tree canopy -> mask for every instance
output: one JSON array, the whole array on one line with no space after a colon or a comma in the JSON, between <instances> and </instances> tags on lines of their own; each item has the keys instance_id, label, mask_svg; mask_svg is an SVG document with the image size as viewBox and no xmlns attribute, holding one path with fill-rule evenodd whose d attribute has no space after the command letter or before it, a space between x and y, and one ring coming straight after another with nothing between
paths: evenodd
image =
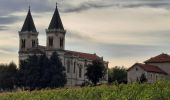
<instances>
[{"instance_id":1,"label":"tree canopy","mask_svg":"<svg viewBox=\"0 0 170 100\"><path fill-rule=\"evenodd\" d=\"M100 59L95 59L97 60L93 60L91 65L90 63L87 67L87 71L86 74L85 74L90 81L95 85L99 82L101 78L103 78L106 72L106 69L102 60Z\"/></svg>"},{"instance_id":2,"label":"tree canopy","mask_svg":"<svg viewBox=\"0 0 170 100\"><path fill-rule=\"evenodd\" d=\"M108 78L109 83L115 82L122 83L127 83L127 72L125 68L124 67L120 67L116 66L117 67L110 68L108 74L109 80Z\"/></svg>"},{"instance_id":3,"label":"tree canopy","mask_svg":"<svg viewBox=\"0 0 170 100\"><path fill-rule=\"evenodd\" d=\"M12 61L11 63L7 65L6 63L6 65L2 64L0 66L0 89L13 89L15 84L16 84L17 79L16 75L17 77L17 68L16 63L15 65Z\"/></svg>"},{"instance_id":4,"label":"tree canopy","mask_svg":"<svg viewBox=\"0 0 170 100\"><path fill-rule=\"evenodd\" d=\"M19 74L20 78L19 82L19 86L27 88L32 90L33 89L40 88L45 88L49 87L50 88L63 87L66 83L65 67L63 66L61 61L57 53L55 52L50 56L52 57L48 58L47 57L45 54L40 56L32 55L34 56L27 57L29 58L25 61L21 61L20 64Z\"/></svg>"}]
</instances>

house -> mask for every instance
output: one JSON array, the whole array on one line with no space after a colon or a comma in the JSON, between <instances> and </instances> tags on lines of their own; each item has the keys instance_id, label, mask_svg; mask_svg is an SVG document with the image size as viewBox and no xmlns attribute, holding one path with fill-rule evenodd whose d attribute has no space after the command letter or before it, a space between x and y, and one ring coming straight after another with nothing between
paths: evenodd
<instances>
[{"instance_id":1,"label":"house","mask_svg":"<svg viewBox=\"0 0 170 100\"><path fill-rule=\"evenodd\" d=\"M66 30L65 30L61 20L60 15L58 9L56 4L56 8L51 21L48 28L46 30L46 37L47 35L46 42L46 46L43 46L39 45L38 36L39 33L38 32L36 28L32 17L30 8L29 7L28 13L21 31L19 31L19 61L27 60L28 56L35 55L41 55L45 53L49 59L53 52L57 52L62 63L66 70L67 84L65 85L70 86L80 85L86 81L88 81L87 77L85 76L87 65L92 63L93 60L97 59L101 59L104 63L105 66L108 70L108 62L103 60L103 57L99 57L99 56L95 54L85 53L75 51L65 50L65 40ZM100 82L105 83L107 83L108 79L108 75L107 72Z\"/></svg>"},{"instance_id":2,"label":"house","mask_svg":"<svg viewBox=\"0 0 170 100\"><path fill-rule=\"evenodd\" d=\"M161 54L157 56L151 58L147 60L142 64L143 63L137 63L133 65L133 66L128 69L128 74L127 78L129 83L132 82L136 82L134 81L140 80L141 75L144 74L146 78L148 83L152 83L158 80L169 80L170 82L170 55L166 54L162 53L164 54Z\"/></svg>"}]
</instances>

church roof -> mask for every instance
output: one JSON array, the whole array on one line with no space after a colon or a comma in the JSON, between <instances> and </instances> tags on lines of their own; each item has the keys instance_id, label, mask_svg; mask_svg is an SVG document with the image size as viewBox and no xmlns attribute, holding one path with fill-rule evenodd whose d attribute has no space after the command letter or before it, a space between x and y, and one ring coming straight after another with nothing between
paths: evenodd
<instances>
[{"instance_id":1,"label":"church roof","mask_svg":"<svg viewBox=\"0 0 170 100\"><path fill-rule=\"evenodd\" d=\"M60 16L57 6L56 4L56 8L54 13L52 19L48 28L49 30L52 29L60 29L64 30L64 29Z\"/></svg>"},{"instance_id":2,"label":"church roof","mask_svg":"<svg viewBox=\"0 0 170 100\"><path fill-rule=\"evenodd\" d=\"M147 72L151 72L155 73L166 74L164 75L168 74L162 70L158 67L153 65L145 64L137 63L130 68L128 70L132 69L135 65L137 65L141 68Z\"/></svg>"},{"instance_id":3,"label":"church roof","mask_svg":"<svg viewBox=\"0 0 170 100\"><path fill-rule=\"evenodd\" d=\"M30 9L29 7L28 13L23 26L21 30L21 32L37 32L33 19L31 13Z\"/></svg>"},{"instance_id":4,"label":"church roof","mask_svg":"<svg viewBox=\"0 0 170 100\"><path fill-rule=\"evenodd\" d=\"M95 54L83 53L82 52L70 51L67 50L67 52L66 50L67 54L72 54L70 55L78 56L78 57L90 60L94 60L100 57Z\"/></svg>"},{"instance_id":5,"label":"church roof","mask_svg":"<svg viewBox=\"0 0 170 100\"><path fill-rule=\"evenodd\" d=\"M145 61L145 63L159 63L170 62L170 55L162 53L162 54L159 55L151 58L150 59Z\"/></svg>"}]
</instances>

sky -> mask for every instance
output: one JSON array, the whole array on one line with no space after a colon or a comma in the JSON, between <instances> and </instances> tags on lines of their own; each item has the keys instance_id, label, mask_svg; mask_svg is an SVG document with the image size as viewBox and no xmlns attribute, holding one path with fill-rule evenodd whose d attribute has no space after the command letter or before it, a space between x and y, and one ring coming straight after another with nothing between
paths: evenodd
<instances>
[{"instance_id":1,"label":"sky","mask_svg":"<svg viewBox=\"0 0 170 100\"><path fill-rule=\"evenodd\" d=\"M56 6L56 2L58 2L58 7L64 27L67 31L66 36L66 49L70 50L96 54L104 58L104 60L109 62L109 67L120 66L124 66L128 68L137 62L141 63L146 60L159 54L164 53L170 54L170 0L9 0L0 0L0 63L9 63L11 60L18 64L18 58L19 38L18 33L21 29L28 11L28 6L31 5L31 10L35 25L39 33L39 44L46 46L46 35L45 31L48 27L50 22Z\"/></svg>"}]
</instances>

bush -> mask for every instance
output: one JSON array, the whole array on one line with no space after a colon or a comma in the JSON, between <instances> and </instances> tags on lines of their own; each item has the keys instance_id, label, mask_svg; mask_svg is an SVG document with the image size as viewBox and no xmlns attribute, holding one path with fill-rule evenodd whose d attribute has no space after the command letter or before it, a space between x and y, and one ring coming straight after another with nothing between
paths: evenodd
<instances>
[{"instance_id":1,"label":"bush","mask_svg":"<svg viewBox=\"0 0 170 100\"><path fill-rule=\"evenodd\" d=\"M91 87L76 88L62 89L45 90L29 92L24 92L12 93L2 94L1 96L1 100L26 100L24 99L31 100L170 100L170 82L156 82L158 83L150 84L145 83L143 84L134 83L132 84L128 84L110 85L106 85Z\"/></svg>"}]
</instances>

